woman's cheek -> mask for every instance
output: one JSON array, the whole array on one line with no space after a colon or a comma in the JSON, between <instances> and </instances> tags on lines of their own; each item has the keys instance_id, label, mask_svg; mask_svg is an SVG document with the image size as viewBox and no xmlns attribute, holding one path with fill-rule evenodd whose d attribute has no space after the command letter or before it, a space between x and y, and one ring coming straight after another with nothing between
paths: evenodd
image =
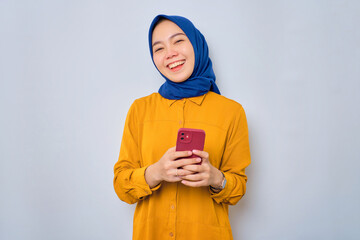
<instances>
[{"instance_id":1,"label":"woman's cheek","mask_svg":"<svg viewBox=\"0 0 360 240\"><path fill-rule=\"evenodd\" d=\"M158 53L158 55L157 53L155 57L154 55L154 62L157 67L158 68L162 66L162 57L160 53Z\"/></svg>"}]
</instances>

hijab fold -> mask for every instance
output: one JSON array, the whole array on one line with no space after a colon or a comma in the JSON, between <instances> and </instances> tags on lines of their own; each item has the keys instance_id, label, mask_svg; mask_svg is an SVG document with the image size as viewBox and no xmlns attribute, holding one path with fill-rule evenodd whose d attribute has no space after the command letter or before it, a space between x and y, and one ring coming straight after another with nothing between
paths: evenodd
<instances>
[{"instance_id":1,"label":"hijab fold","mask_svg":"<svg viewBox=\"0 0 360 240\"><path fill-rule=\"evenodd\" d=\"M153 61L152 40L152 33L157 23L162 19L167 19L173 22L182 29L190 41L193 47L195 56L195 63L193 73L186 81L178 83L173 82L166 77L159 71L161 75L165 78L166 82L160 87L159 92L164 98L171 99L179 99L200 96L210 91L220 94L220 92L215 82L216 78L212 67L212 63L209 57L208 45L204 37L198 29L193 25L191 21L183 17L178 16L159 15L155 17L150 26L149 33L149 44L151 57ZM154 65L156 66L153 60Z\"/></svg>"}]
</instances>

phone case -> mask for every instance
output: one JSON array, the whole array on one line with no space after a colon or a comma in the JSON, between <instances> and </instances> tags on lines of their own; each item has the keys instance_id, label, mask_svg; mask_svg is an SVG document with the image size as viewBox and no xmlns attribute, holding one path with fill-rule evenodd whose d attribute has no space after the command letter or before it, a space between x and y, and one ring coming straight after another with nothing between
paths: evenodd
<instances>
[{"instance_id":1,"label":"phone case","mask_svg":"<svg viewBox=\"0 0 360 240\"><path fill-rule=\"evenodd\" d=\"M203 151L204 147L205 139L205 131L201 129L184 128L180 128L178 131L176 147L176 151L199 150ZM193 154L189 158L198 157L197 155Z\"/></svg>"}]
</instances>

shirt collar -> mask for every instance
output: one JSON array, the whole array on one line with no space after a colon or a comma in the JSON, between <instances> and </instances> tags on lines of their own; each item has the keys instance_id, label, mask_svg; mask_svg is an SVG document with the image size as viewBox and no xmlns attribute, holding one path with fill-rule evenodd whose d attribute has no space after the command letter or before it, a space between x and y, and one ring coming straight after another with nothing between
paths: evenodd
<instances>
[{"instance_id":1,"label":"shirt collar","mask_svg":"<svg viewBox=\"0 0 360 240\"><path fill-rule=\"evenodd\" d=\"M168 100L168 104L170 108L176 101L180 101L186 99L187 99L200 106L201 106L202 103L204 99L207 94L206 92L204 95L188 98L181 99L177 100L178 99Z\"/></svg>"}]
</instances>

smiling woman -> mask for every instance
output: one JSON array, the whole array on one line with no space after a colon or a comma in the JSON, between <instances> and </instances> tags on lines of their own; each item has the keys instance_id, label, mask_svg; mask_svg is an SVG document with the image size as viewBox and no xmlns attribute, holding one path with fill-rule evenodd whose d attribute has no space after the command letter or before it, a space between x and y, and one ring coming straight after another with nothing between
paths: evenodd
<instances>
[{"instance_id":1,"label":"smiling woman","mask_svg":"<svg viewBox=\"0 0 360 240\"><path fill-rule=\"evenodd\" d=\"M220 92L215 82L216 77L213 71L211 59L209 57L208 45L204 37L201 33L188 19L177 16L158 15L153 21L150 27L149 34L149 47L152 60L162 76L166 79L166 82L160 87L159 92L164 98L171 99L180 99L188 97L199 96L205 94L210 91L220 94ZM167 71L163 71L157 66L157 62L155 51L159 49L155 46L160 40L156 40L159 31L159 37L163 37L162 41L166 40L166 38L180 36L183 34L184 39L179 39L180 41L176 44L184 45L185 50L181 49L172 48L170 54L186 54L189 59L186 60L190 63L194 59L194 65L190 75L186 80L177 82L176 79L169 79L164 73ZM191 48L195 59L191 58ZM185 45L181 43L181 40L184 40ZM191 46L189 46L187 40L190 41ZM161 32L164 36L160 36ZM193 64L187 64L188 66Z\"/></svg>"},{"instance_id":2,"label":"smiling woman","mask_svg":"<svg viewBox=\"0 0 360 240\"><path fill-rule=\"evenodd\" d=\"M177 83L182 82L188 79L192 73L194 68L195 58L194 50L190 41L182 30L174 23L168 20L164 20L157 24L157 25L153 32L152 38L153 42L152 46L153 50L153 59L156 66L159 71L165 76L172 81Z\"/></svg>"},{"instance_id":3,"label":"smiling woman","mask_svg":"<svg viewBox=\"0 0 360 240\"><path fill-rule=\"evenodd\" d=\"M152 59L157 69L166 80L157 93L136 100L131 106L126 119L118 162L114 165L114 188L120 199L128 203L137 203L133 225L133 239L187 239L227 240L233 239L228 214L228 205L236 204L245 193L247 177L244 170L250 163L250 153L245 112L239 103L221 96L215 82L215 78L208 52L208 47L204 37L188 19L178 16L158 15L152 22L149 32L149 46ZM179 128L193 128L205 132L206 138L203 151L192 149L188 151L176 151L175 145Z\"/></svg>"}]
</instances>

